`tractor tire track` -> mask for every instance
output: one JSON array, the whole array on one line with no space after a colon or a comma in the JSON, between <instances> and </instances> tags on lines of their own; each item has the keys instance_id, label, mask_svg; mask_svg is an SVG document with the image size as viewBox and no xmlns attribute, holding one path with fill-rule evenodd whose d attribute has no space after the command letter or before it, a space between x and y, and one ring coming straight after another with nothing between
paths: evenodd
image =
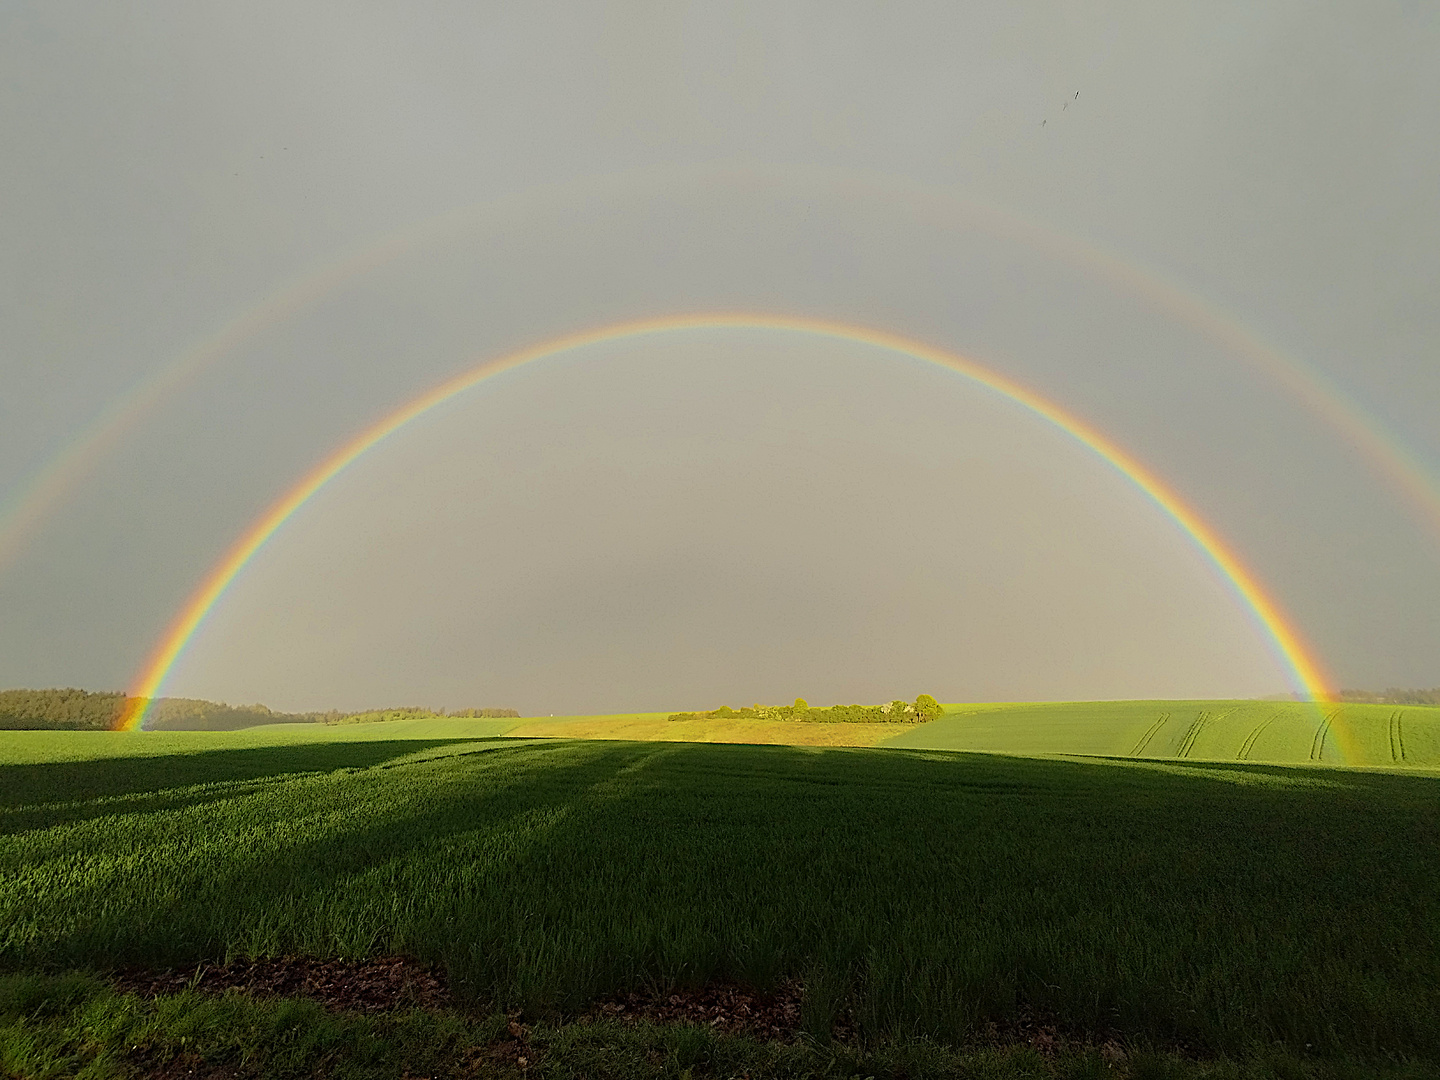
<instances>
[{"instance_id":1,"label":"tractor tire track","mask_svg":"<svg viewBox=\"0 0 1440 1080\"><path fill-rule=\"evenodd\" d=\"M1260 735L1282 715L1278 712L1273 714L1258 725L1249 733L1243 742L1237 755L1238 760L1248 760Z\"/></svg>"},{"instance_id":2,"label":"tractor tire track","mask_svg":"<svg viewBox=\"0 0 1440 1080\"><path fill-rule=\"evenodd\" d=\"M1395 763L1405 763L1406 757L1403 736L1402 718L1403 710L1397 710L1389 717L1389 735L1391 760Z\"/></svg>"},{"instance_id":3,"label":"tractor tire track","mask_svg":"<svg viewBox=\"0 0 1440 1080\"><path fill-rule=\"evenodd\" d=\"M1146 731L1130 752L1130 756L1138 757L1142 754L1150 742L1159 731L1171 718L1172 713L1164 712L1159 717Z\"/></svg>"},{"instance_id":4,"label":"tractor tire track","mask_svg":"<svg viewBox=\"0 0 1440 1080\"><path fill-rule=\"evenodd\" d=\"M1318 727L1313 738L1309 756L1310 761L1322 761L1324 748L1331 726L1341 710L1335 709L1325 715L1324 719Z\"/></svg>"},{"instance_id":5,"label":"tractor tire track","mask_svg":"<svg viewBox=\"0 0 1440 1080\"><path fill-rule=\"evenodd\" d=\"M1198 736L1215 716L1202 710L1186 731L1177 750L1176 757L1189 757Z\"/></svg>"}]
</instances>

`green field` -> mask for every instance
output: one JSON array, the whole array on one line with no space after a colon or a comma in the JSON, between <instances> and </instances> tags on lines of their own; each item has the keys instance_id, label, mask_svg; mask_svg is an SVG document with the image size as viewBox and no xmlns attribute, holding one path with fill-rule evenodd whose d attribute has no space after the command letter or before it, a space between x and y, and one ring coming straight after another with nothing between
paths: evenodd
<instances>
[{"instance_id":1,"label":"green field","mask_svg":"<svg viewBox=\"0 0 1440 1080\"><path fill-rule=\"evenodd\" d=\"M182 769L190 755L239 750L273 751L286 746L298 748L376 742L432 741L454 743L500 736L522 722L514 719L425 719L354 725L290 724L265 725L224 732L182 731L127 732L123 731L0 731L0 766L49 765L67 761L122 761L141 757ZM304 760L303 748L290 755L280 754L275 760ZM118 774L133 766L117 765L99 771ZM23 774L13 769L8 775L19 781Z\"/></svg>"},{"instance_id":2,"label":"green field","mask_svg":"<svg viewBox=\"0 0 1440 1080\"><path fill-rule=\"evenodd\" d=\"M887 739L883 745L919 749L939 749L1019 755L1052 754L1335 765L1370 767L1440 769L1440 707L1245 701L1136 701L1126 702L948 705L946 716Z\"/></svg>"},{"instance_id":3,"label":"green field","mask_svg":"<svg viewBox=\"0 0 1440 1080\"><path fill-rule=\"evenodd\" d=\"M38 1006L13 987L19 974L185 965L240 955L365 956L399 952L443 964L471 1009L516 1009L553 1026L613 990L733 980L762 987L793 977L806 986L805 1027L822 1040L837 1017L850 1018L873 1065L890 1055L936 1048L934 1075L973 1075L984 1024L1037 1013L1076 1033L1118 1032L1132 1048L1169 1048L1172 1075L1277 1055L1291 1075L1368 1075L1386 1065L1419 1077L1440 1066L1440 781L1425 775L1203 762L1039 759L918 750L495 739L515 722L450 720L222 733L0 732L0 969L13 974L0 993L0 1066L25 1076L16 1048L63 1043L73 1063L105 1046L81 1007ZM767 1075L849 1075L834 1054ZM595 1075L666 1074L653 1051ZM976 722L964 715L912 730L897 741ZM1145 703L1110 734L1147 731ZM1087 1057L1091 1075L1130 1075ZM1031 1075L1012 1059L991 1076ZM703 1074L728 1050L691 1062ZM558 1055L549 1075L572 1075Z\"/></svg>"},{"instance_id":4,"label":"green field","mask_svg":"<svg viewBox=\"0 0 1440 1080\"><path fill-rule=\"evenodd\" d=\"M828 746L873 746L893 737L897 731L910 726L891 723L870 723L790 721L772 721L742 718L711 718L672 720L665 714L624 714L607 716L548 718L519 721L506 733L514 737L640 741L729 743Z\"/></svg>"}]
</instances>

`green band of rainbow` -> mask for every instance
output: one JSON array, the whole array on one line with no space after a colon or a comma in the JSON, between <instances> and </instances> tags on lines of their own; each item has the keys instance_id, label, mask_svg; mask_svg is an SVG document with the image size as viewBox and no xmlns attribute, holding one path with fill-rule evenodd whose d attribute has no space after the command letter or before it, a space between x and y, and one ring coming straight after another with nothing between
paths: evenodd
<instances>
[{"instance_id":1,"label":"green band of rainbow","mask_svg":"<svg viewBox=\"0 0 1440 1080\"><path fill-rule=\"evenodd\" d=\"M158 642L132 686L130 703L116 726L126 729L143 728L151 700L158 696L170 672L203 620L244 566L297 509L360 455L400 427L441 403L499 373L580 347L666 332L728 328L796 332L884 348L950 369L1030 409L1085 444L1135 484L1174 520L1233 586L1272 642L1297 690L1314 700L1325 700L1329 679L1284 613L1216 532L1185 504L1180 496L1105 435L1016 382L965 357L893 333L826 320L761 314L724 313L676 315L614 324L553 339L478 366L448 380L375 423L330 454L246 529L193 593Z\"/></svg>"}]
</instances>

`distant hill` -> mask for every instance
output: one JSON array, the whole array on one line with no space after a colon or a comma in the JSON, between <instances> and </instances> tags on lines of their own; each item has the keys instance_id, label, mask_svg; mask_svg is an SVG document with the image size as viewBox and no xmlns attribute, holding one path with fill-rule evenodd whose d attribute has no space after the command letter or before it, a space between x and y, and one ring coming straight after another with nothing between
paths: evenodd
<instances>
[{"instance_id":1,"label":"distant hill","mask_svg":"<svg viewBox=\"0 0 1440 1080\"><path fill-rule=\"evenodd\" d=\"M520 714L514 709L489 708L439 711L418 707L405 707L346 712L283 713L260 704L238 706L198 699L158 698L152 705L148 727L161 730L235 730L267 724L341 724L451 717L460 718L518 718ZM0 730L105 730L114 727L126 708L127 696L120 692L97 692L68 688L35 690L17 689L0 691Z\"/></svg>"}]
</instances>

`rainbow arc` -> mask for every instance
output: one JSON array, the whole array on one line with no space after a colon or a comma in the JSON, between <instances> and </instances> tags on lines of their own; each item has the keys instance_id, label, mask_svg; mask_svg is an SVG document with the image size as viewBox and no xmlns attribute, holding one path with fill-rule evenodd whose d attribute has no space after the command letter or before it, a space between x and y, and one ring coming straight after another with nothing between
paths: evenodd
<instances>
[{"instance_id":1,"label":"rainbow arc","mask_svg":"<svg viewBox=\"0 0 1440 1080\"><path fill-rule=\"evenodd\" d=\"M155 646L132 685L130 704L117 726L127 729L144 728L151 701L160 696L170 673L206 617L257 552L317 492L371 448L417 417L500 373L587 346L681 331L733 329L791 332L875 346L946 368L1014 401L1072 436L1115 468L1161 509L1228 581L1271 644L1297 692L1317 701L1326 699L1329 680L1317 658L1276 601L1218 533L1195 512L1177 492L1105 434L1025 386L969 358L887 331L822 319L751 313L697 313L623 322L555 338L478 365L438 385L363 430L318 463L241 534L186 601Z\"/></svg>"}]
</instances>

